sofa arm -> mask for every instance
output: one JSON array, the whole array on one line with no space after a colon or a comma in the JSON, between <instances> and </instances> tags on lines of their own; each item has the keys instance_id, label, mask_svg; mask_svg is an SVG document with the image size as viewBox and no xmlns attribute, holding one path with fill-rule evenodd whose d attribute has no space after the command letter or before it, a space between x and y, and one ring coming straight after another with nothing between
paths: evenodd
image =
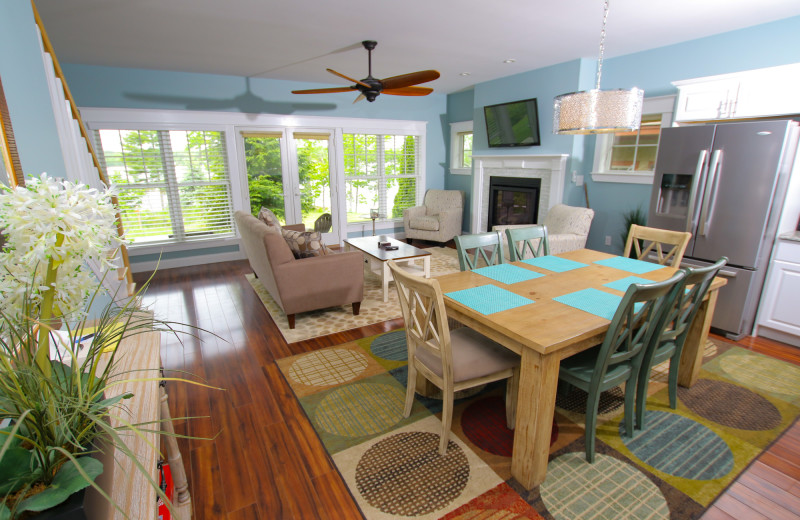
<instances>
[{"instance_id":1,"label":"sofa arm","mask_svg":"<svg viewBox=\"0 0 800 520\"><path fill-rule=\"evenodd\" d=\"M300 224L285 225L281 227L290 230L302 232L305 232L305 225L302 223L298 223Z\"/></svg>"},{"instance_id":2,"label":"sofa arm","mask_svg":"<svg viewBox=\"0 0 800 520\"><path fill-rule=\"evenodd\" d=\"M461 229L463 213L461 206L456 208L441 211L438 215L439 221L439 234L445 236L454 236L461 235Z\"/></svg>"},{"instance_id":3,"label":"sofa arm","mask_svg":"<svg viewBox=\"0 0 800 520\"><path fill-rule=\"evenodd\" d=\"M426 210L425 206L418 206L414 207L406 208L403 211L403 217L404 227L408 229L410 219L426 215Z\"/></svg>"},{"instance_id":4,"label":"sofa arm","mask_svg":"<svg viewBox=\"0 0 800 520\"><path fill-rule=\"evenodd\" d=\"M547 235L550 248L550 254L553 255L585 248L587 237L586 235L582 235L570 233L563 233Z\"/></svg>"},{"instance_id":5,"label":"sofa arm","mask_svg":"<svg viewBox=\"0 0 800 520\"><path fill-rule=\"evenodd\" d=\"M364 259L362 252L349 252L325 255L297 260L276 266L273 271L285 312L288 314L363 301Z\"/></svg>"}]
</instances>

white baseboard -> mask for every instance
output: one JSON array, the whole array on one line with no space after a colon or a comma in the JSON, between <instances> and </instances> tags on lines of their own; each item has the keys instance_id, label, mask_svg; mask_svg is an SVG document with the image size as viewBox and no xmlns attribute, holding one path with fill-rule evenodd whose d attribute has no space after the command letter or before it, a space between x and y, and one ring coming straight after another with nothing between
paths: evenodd
<instances>
[{"instance_id":1,"label":"white baseboard","mask_svg":"<svg viewBox=\"0 0 800 520\"><path fill-rule=\"evenodd\" d=\"M133 273L146 272L151 272L157 268L160 270L180 267L184 267L247 259L243 251L205 255L192 256L179 258L165 259L159 261L131 262L131 270Z\"/></svg>"}]
</instances>

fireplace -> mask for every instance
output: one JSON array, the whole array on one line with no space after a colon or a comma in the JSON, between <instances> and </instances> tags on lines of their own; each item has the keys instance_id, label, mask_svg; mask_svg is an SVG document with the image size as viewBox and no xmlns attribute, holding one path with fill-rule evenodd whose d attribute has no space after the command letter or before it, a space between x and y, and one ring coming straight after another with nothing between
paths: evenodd
<instances>
[{"instance_id":1,"label":"fireplace","mask_svg":"<svg viewBox=\"0 0 800 520\"><path fill-rule=\"evenodd\" d=\"M489 203L487 229L491 230L494 225L506 225L537 224L538 210L541 186L541 178L534 178L491 176L489 184Z\"/></svg>"}]
</instances>

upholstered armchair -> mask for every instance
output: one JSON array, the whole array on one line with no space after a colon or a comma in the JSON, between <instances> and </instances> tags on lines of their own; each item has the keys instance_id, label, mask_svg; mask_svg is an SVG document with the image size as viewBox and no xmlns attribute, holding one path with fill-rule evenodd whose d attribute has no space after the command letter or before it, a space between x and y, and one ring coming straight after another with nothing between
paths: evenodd
<instances>
[{"instance_id":1,"label":"upholstered armchair","mask_svg":"<svg viewBox=\"0 0 800 520\"><path fill-rule=\"evenodd\" d=\"M423 205L405 209L403 215L406 239L410 244L413 238L444 243L461 234L464 199L463 191L456 190L439 190L431 189L426 192Z\"/></svg>"},{"instance_id":2,"label":"upholstered armchair","mask_svg":"<svg viewBox=\"0 0 800 520\"><path fill-rule=\"evenodd\" d=\"M558 204L549 209L544 221L547 231L550 253L552 255L584 248L587 240L594 214L593 209L569 206L562 204ZM509 251L505 234L505 229L531 226L528 223L523 225L510 225L494 226L492 230L502 232L506 252Z\"/></svg>"}]
</instances>

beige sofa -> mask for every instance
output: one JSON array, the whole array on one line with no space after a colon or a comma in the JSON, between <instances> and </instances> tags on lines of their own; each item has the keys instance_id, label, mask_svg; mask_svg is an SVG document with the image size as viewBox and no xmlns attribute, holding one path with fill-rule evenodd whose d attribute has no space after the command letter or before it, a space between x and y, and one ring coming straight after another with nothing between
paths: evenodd
<instances>
[{"instance_id":1,"label":"beige sofa","mask_svg":"<svg viewBox=\"0 0 800 520\"><path fill-rule=\"evenodd\" d=\"M558 204L550 208L544 220L544 224L547 229L551 256L557 254L584 248L587 240L594 214L593 209L569 206L562 204ZM504 243L506 247L505 251L508 252L507 239L505 229L510 228L526 227L529 225L495 225L492 230L500 231L503 236Z\"/></svg>"},{"instance_id":2,"label":"beige sofa","mask_svg":"<svg viewBox=\"0 0 800 520\"><path fill-rule=\"evenodd\" d=\"M409 244L415 239L428 240L443 243L448 241L461 233L464 199L464 192L457 190L439 190L431 189L426 192L423 205L404 209L403 215L405 238Z\"/></svg>"},{"instance_id":3,"label":"beige sofa","mask_svg":"<svg viewBox=\"0 0 800 520\"><path fill-rule=\"evenodd\" d=\"M302 312L343 305L352 304L354 315L358 315L363 295L363 255L359 252L336 253L308 258L296 259L282 235L273 231L263 222L248 213L236 211L234 215L251 268L262 284L286 314L290 328L295 328L295 314Z\"/></svg>"}]
</instances>

